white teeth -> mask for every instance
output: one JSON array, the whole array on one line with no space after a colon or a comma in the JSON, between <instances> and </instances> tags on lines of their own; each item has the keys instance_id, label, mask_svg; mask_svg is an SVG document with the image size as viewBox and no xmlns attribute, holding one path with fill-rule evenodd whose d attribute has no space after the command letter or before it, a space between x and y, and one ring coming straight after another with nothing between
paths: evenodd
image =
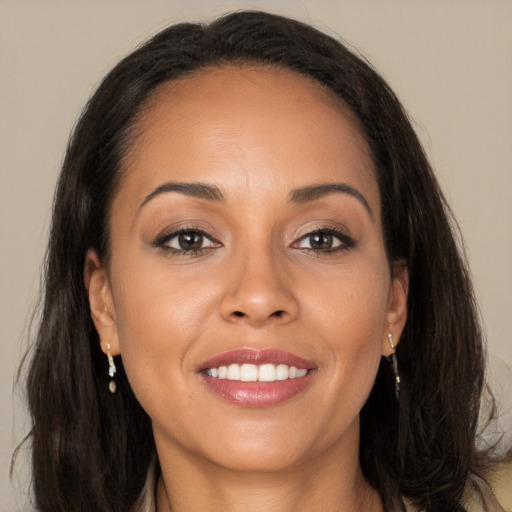
<instances>
[{"instance_id":1,"label":"white teeth","mask_svg":"<svg viewBox=\"0 0 512 512\"><path fill-rule=\"evenodd\" d=\"M276 368L276 376L277 380L284 380L288 379L289 375L289 368L288 366L283 364L279 364Z\"/></svg>"},{"instance_id":2,"label":"white teeth","mask_svg":"<svg viewBox=\"0 0 512 512\"><path fill-rule=\"evenodd\" d=\"M276 368L274 364L264 364L259 367L259 376L258 380L262 382L272 382L276 380Z\"/></svg>"},{"instance_id":3,"label":"white teeth","mask_svg":"<svg viewBox=\"0 0 512 512\"><path fill-rule=\"evenodd\" d=\"M273 382L277 380L282 380L293 379L303 377L307 374L308 369L298 369L293 366L290 367L285 364L265 364L261 365L247 364L237 365L239 364L232 364L228 366L221 366L217 368L210 368L205 371L207 375L214 378L248 382Z\"/></svg>"},{"instance_id":4,"label":"white teeth","mask_svg":"<svg viewBox=\"0 0 512 512\"><path fill-rule=\"evenodd\" d=\"M240 366L237 364L232 364L228 366L227 373L227 379L230 380L240 380Z\"/></svg>"},{"instance_id":5,"label":"white teeth","mask_svg":"<svg viewBox=\"0 0 512 512\"><path fill-rule=\"evenodd\" d=\"M240 368L240 380L246 382L256 382L258 379L258 366L251 364L243 364Z\"/></svg>"}]
</instances>

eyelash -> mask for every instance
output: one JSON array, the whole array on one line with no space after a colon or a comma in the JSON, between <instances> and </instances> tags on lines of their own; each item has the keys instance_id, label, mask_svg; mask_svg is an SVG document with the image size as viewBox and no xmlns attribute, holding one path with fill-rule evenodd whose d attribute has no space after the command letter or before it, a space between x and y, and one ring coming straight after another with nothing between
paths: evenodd
<instances>
[{"instance_id":1,"label":"eyelash","mask_svg":"<svg viewBox=\"0 0 512 512\"><path fill-rule=\"evenodd\" d=\"M222 247L222 244L211 237L210 235L200 228L192 226L187 226L159 236L153 244L154 247L162 249L169 254L175 256L199 256L212 249ZM324 226L316 229L303 235L295 242L290 246L296 249L315 254L319 256L329 256L338 253L342 253L347 251L356 245L356 241L342 230L334 228L330 226ZM195 249L178 249L168 246L169 242L183 234L192 234L199 235L210 242L212 246ZM325 235L334 237L340 241L340 245L335 247L324 250L297 246L301 242L315 235Z\"/></svg>"},{"instance_id":2,"label":"eyelash","mask_svg":"<svg viewBox=\"0 0 512 512\"><path fill-rule=\"evenodd\" d=\"M295 246L306 239L315 235L324 235L331 236L337 239L341 242L339 246L324 250L308 248L295 247L298 249L308 252L312 252L319 256L328 256L348 251L356 245L356 241L345 232L343 230L334 228L331 226L325 226L316 229L303 235L295 242L291 246Z\"/></svg>"},{"instance_id":3,"label":"eyelash","mask_svg":"<svg viewBox=\"0 0 512 512\"><path fill-rule=\"evenodd\" d=\"M214 239L210 235L200 228L192 226L186 226L162 235L153 243L154 247L162 249L169 254L175 256L185 255L190 256L196 256L204 254L208 250L222 246L222 244ZM177 249L167 245L170 241L178 237L183 234L192 234L199 235L213 244L211 247L204 247L197 249Z\"/></svg>"}]
</instances>

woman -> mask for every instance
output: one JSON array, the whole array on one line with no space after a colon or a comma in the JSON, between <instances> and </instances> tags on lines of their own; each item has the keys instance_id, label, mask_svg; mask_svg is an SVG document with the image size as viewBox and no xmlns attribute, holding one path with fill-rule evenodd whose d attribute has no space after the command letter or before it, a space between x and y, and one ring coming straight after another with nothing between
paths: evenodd
<instances>
[{"instance_id":1,"label":"woman","mask_svg":"<svg viewBox=\"0 0 512 512\"><path fill-rule=\"evenodd\" d=\"M183 24L166 29L115 66L88 104L70 141L56 195L47 262L44 310L28 381L32 429L34 492L38 510L309 510L413 510L442 511L465 510L464 491L474 487L482 494L487 487L478 478L484 459L475 449L476 426L483 381L482 339L471 284L451 226L451 216L420 145L397 99L377 73L340 43L297 21L263 13L241 12L226 16L206 26Z\"/></svg>"}]
</instances>

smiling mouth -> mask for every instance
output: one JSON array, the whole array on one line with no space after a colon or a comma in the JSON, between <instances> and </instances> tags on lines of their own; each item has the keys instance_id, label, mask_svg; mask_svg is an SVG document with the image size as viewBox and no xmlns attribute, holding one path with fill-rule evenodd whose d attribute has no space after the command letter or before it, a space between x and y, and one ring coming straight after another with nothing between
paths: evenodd
<instances>
[{"instance_id":1,"label":"smiling mouth","mask_svg":"<svg viewBox=\"0 0 512 512\"><path fill-rule=\"evenodd\" d=\"M299 368L285 364L274 364L270 363L259 365L251 364L247 363L243 364L235 364L225 365L218 367L209 368L205 370L206 375L217 379L234 381L251 382L270 382L281 381L303 377L308 373L308 369Z\"/></svg>"},{"instance_id":2,"label":"smiling mouth","mask_svg":"<svg viewBox=\"0 0 512 512\"><path fill-rule=\"evenodd\" d=\"M260 407L268 407L282 403L296 396L308 387L312 381L316 368L315 364L288 352L270 349L260 351L252 349L238 349L215 357L203 364L199 370L199 374L209 390L234 405L251 408Z\"/></svg>"}]
</instances>

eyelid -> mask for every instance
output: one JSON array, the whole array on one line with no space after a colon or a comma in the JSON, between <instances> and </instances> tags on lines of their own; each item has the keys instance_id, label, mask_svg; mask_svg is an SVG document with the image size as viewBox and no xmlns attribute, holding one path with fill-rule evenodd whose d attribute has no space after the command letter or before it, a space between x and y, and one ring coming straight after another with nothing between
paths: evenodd
<instances>
[{"instance_id":1,"label":"eyelid","mask_svg":"<svg viewBox=\"0 0 512 512\"><path fill-rule=\"evenodd\" d=\"M346 232L347 231L339 227L335 227L331 225L326 225L309 229L301 234L291 245L291 247L302 250L326 254L339 252L347 250L356 245L356 240ZM341 243L329 249L325 250L297 246L298 244L307 238L318 233L326 234L337 238Z\"/></svg>"},{"instance_id":2,"label":"eyelid","mask_svg":"<svg viewBox=\"0 0 512 512\"><path fill-rule=\"evenodd\" d=\"M183 232L188 233L194 233L200 235L203 243L201 249L188 249L188 251L193 252L208 249L214 247L218 247L218 245L208 236L195 230L193 231L186 231L182 231L168 237L166 241L165 240L163 244L166 248L173 249L177 251L187 251L187 249L183 249L179 247L174 247L171 242L178 241L180 236Z\"/></svg>"},{"instance_id":3,"label":"eyelid","mask_svg":"<svg viewBox=\"0 0 512 512\"><path fill-rule=\"evenodd\" d=\"M345 244L340 238L340 237L335 234L323 231L320 233L324 233L330 236L331 236L339 242L331 247L325 250L326 253L330 250L335 250L345 245ZM315 249L312 247L304 247L299 244L301 243L308 240L311 236L316 234L317 233L312 233L307 235L300 238L296 243L298 247L297 248L303 249L314 250L318 250L320 249Z\"/></svg>"},{"instance_id":4,"label":"eyelid","mask_svg":"<svg viewBox=\"0 0 512 512\"><path fill-rule=\"evenodd\" d=\"M175 253L184 253L199 252L217 247L222 247L222 244L209 233L200 227L192 225L185 225L165 231L163 234L159 235L153 243L153 246L157 248L162 248ZM183 233L187 233L188 232L193 232L199 234L212 243L213 244L195 251L191 250L185 250L169 246L168 242Z\"/></svg>"}]
</instances>

